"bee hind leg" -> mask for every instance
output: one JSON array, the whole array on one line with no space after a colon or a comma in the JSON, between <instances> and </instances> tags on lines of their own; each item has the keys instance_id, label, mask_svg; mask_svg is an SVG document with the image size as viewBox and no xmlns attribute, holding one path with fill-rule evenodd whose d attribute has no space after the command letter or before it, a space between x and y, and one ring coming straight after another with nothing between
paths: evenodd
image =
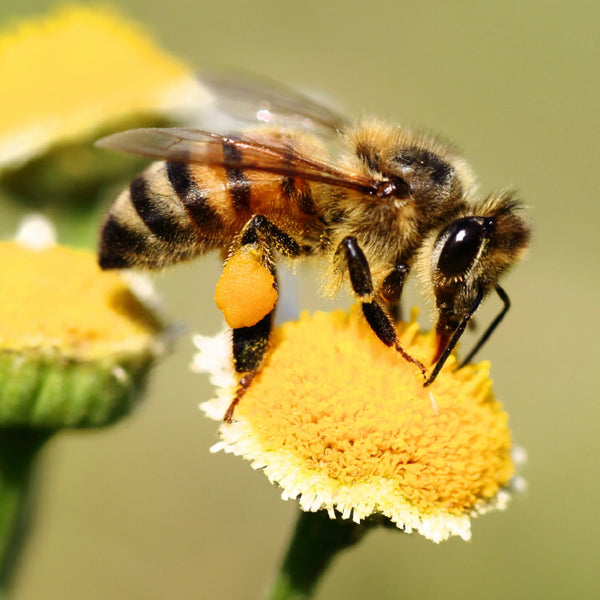
<instances>
[{"instance_id":1,"label":"bee hind leg","mask_svg":"<svg viewBox=\"0 0 600 600\"><path fill-rule=\"evenodd\" d=\"M233 346L233 359L236 372L241 375L236 393L224 416L225 423L231 423L234 411L241 399L260 370L268 347L275 309L273 309L255 324L250 326L233 328L232 342ZM299 256L302 252L300 245L290 236L275 225L264 216L259 214L252 217L243 228L240 241L240 249L252 247L256 250L256 260L269 269L275 278L276 286L276 276L273 255L273 250L291 258Z\"/></svg>"},{"instance_id":2,"label":"bee hind leg","mask_svg":"<svg viewBox=\"0 0 600 600\"><path fill-rule=\"evenodd\" d=\"M425 378L426 370L423 364L405 351L399 342L394 325L390 317L377 301L372 298L374 292L369 264L355 237L349 236L342 240L337 252L343 252L346 260L353 290L361 301L362 311L372 330L385 345L392 347L408 362L416 365ZM395 287L397 292L401 290L407 270L402 278L395 276L400 285Z\"/></svg>"},{"instance_id":3,"label":"bee hind leg","mask_svg":"<svg viewBox=\"0 0 600 600\"><path fill-rule=\"evenodd\" d=\"M235 395L224 416L225 423L231 423L235 409L246 392L255 376L260 370L269 342L274 312L274 309L253 326L233 329L232 341L233 345L233 359L236 372L242 375L239 382Z\"/></svg>"},{"instance_id":4,"label":"bee hind leg","mask_svg":"<svg viewBox=\"0 0 600 600\"><path fill-rule=\"evenodd\" d=\"M241 246L252 244L260 245L269 255L273 249L283 255L292 258L299 257L302 253L302 249L296 240L273 223L264 215L256 214L247 222L242 231Z\"/></svg>"}]
</instances>

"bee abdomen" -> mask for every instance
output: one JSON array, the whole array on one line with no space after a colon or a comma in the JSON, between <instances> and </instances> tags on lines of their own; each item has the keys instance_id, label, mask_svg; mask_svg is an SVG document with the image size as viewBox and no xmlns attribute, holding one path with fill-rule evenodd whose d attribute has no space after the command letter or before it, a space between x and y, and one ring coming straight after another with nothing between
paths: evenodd
<instances>
[{"instance_id":1,"label":"bee abdomen","mask_svg":"<svg viewBox=\"0 0 600 600\"><path fill-rule=\"evenodd\" d=\"M181 219L174 218L166 210L157 194L153 193L145 177L142 175L133 180L129 187L129 193L132 204L140 218L153 235L162 240L168 242L172 242L180 237L182 232L182 226Z\"/></svg>"},{"instance_id":2,"label":"bee abdomen","mask_svg":"<svg viewBox=\"0 0 600 600\"><path fill-rule=\"evenodd\" d=\"M188 164L181 162L167 162L166 167L169 182L191 221L200 233L200 237L216 242L222 239L225 228L221 216L210 203L208 194L201 186L191 172Z\"/></svg>"},{"instance_id":3,"label":"bee abdomen","mask_svg":"<svg viewBox=\"0 0 600 600\"><path fill-rule=\"evenodd\" d=\"M251 192L250 181L242 169L234 167L227 167L225 169L228 181L228 188L232 205L238 211L246 211L250 209L250 204ZM225 159L234 162L241 161L242 157L242 151L238 147L231 143L223 142L223 155Z\"/></svg>"},{"instance_id":4,"label":"bee abdomen","mask_svg":"<svg viewBox=\"0 0 600 600\"><path fill-rule=\"evenodd\" d=\"M118 215L111 212L107 217L102 228L98 261L101 269L118 269L132 267L139 263L139 257L147 253L147 240L143 233L134 227L129 227L126 221L121 221Z\"/></svg>"},{"instance_id":5,"label":"bee abdomen","mask_svg":"<svg viewBox=\"0 0 600 600\"><path fill-rule=\"evenodd\" d=\"M184 178L180 171L185 166L177 163L154 163L140 176L133 180L129 187L119 197L113 206L102 229L99 262L103 269L135 267L159 269L170 264L192 258L214 247L220 239L221 230L218 226L218 215L213 215L210 206L198 193L194 193L194 187L190 182L183 184Z\"/></svg>"},{"instance_id":6,"label":"bee abdomen","mask_svg":"<svg viewBox=\"0 0 600 600\"><path fill-rule=\"evenodd\" d=\"M313 216L317 215L317 210L310 186L306 181L300 181L288 176L282 176L281 181L281 187L284 197L294 202L297 206L301 214L309 216Z\"/></svg>"}]
</instances>

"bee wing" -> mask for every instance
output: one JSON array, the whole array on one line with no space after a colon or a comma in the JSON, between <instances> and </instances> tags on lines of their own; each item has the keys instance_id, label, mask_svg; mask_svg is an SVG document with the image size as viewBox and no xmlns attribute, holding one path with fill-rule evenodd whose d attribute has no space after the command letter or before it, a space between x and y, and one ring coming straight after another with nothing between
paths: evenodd
<instances>
[{"instance_id":1,"label":"bee wing","mask_svg":"<svg viewBox=\"0 0 600 600\"><path fill-rule=\"evenodd\" d=\"M259 122L294 129L309 130L325 138L334 137L346 124L346 119L331 109L293 89L267 79L215 71L204 71L199 74L200 83L213 95L217 107L230 116L240 121L254 123Z\"/></svg>"},{"instance_id":2,"label":"bee wing","mask_svg":"<svg viewBox=\"0 0 600 600\"><path fill-rule=\"evenodd\" d=\"M323 156L320 148L313 146L314 153L305 147L302 151L294 143L294 139L288 136L261 135L251 136L229 136L188 128L141 128L117 133L106 137L96 142L97 146L149 157L155 159L184 162L194 162L230 168L270 172L357 190L364 193L373 192L373 183L370 179L361 177L349 169L344 168L339 162Z\"/></svg>"}]
</instances>

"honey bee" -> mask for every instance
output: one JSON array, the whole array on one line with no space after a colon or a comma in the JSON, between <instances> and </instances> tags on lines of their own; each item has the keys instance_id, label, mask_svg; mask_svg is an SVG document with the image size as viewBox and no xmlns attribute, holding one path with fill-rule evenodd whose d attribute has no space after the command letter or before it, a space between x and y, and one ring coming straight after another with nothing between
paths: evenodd
<instances>
[{"instance_id":1,"label":"honey bee","mask_svg":"<svg viewBox=\"0 0 600 600\"><path fill-rule=\"evenodd\" d=\"M220 249L230 262L243 254L274 277L277 254L292 259L318 255L326 260L326 278L335 287L348 280L368 324L384 345L393 347L423 374L425 387L432 384L485 296L495 290L504 306L460 366L470 361L500 322L511 305L508 296L498 283L500 276L523 257L530 240L530 226L513 191L496 193L481 200L476 199L474 177L466 161L448 144L431 135L375 120L350 122L306 96L283 87L211 74L201 78L227 113L254 124L240 133L224 134L189 128L137 129L114 134L98 142L100 146L158 159L123 191L110 210L101 230L99 262L103 269L136 267L158 269ZM401 346L394 324L405 280L416 268L427 294L435 301L437 347L429 374L421 360L408 354ZM233 328L233 361L240 380L238 392L224 419L231 422L235 406L260 368L267 350L275 308L269 305ZM249 289L244 300L251 305L253 291Z\"/></svg>"}]
</instances>

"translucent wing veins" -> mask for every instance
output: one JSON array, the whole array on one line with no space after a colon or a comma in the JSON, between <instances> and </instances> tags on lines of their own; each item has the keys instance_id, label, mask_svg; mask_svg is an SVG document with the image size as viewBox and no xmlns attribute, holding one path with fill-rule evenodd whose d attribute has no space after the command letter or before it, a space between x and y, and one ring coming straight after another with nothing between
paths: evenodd
<instances>
[{"instance_id":1,"label":"translucent wing veins","mask_svg":"<svg viewBox=\"0 0 600 600\"><path fill-rule=\"evenodd\" d=\"M374 182L340 166L338 161L324 157L315 158L295 147L293 138L288 137L263 134L255 138L245 135L224 135L191 128L141 128L117 133L103 138L97 142L97 146L149 157L154 159L184 162L196 162L209 165L264 171L324 183L335 186L353 189L365 193L375 192ZM224 152L224 147L235 147L239 152Z\"/></svg>"}]
</instances>

